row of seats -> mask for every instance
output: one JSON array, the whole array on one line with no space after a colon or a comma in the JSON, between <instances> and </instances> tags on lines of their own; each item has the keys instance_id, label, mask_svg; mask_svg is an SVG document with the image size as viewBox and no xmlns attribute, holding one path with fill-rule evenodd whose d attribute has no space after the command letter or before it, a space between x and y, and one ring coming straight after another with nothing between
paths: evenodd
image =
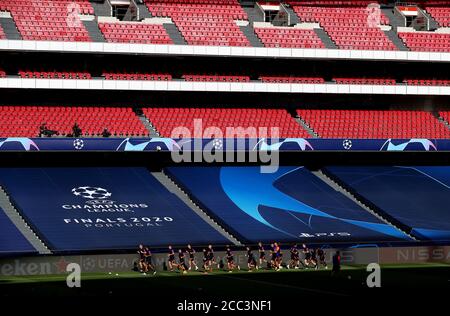
<instances>
[{"instance_id":1,"label":"row of seats","mask_svg":"<svg viewBox=\"0 0 450 316\"><path fill-rule=\"evenodd\" d=\"M19 71L19 76L22 78L27 78L48 79L92 79L91 74L87 72L55 72L57 71L49 72L27 71Z\"/></svg>"},{"instance_id":2,"label":"row of seats","mask_svg":"<svg viewBox=\"0 0 450 316\"><path fill-rule=\"evenodd\" d=\"M450 138L450 129L440 122L430 113L421 111L371 110L311 110L304 109L297 110L297 114L322 138L372 138L376 139L381 138Z\"/></svg>"},{"instance_id":3,"label":"row of seats","mask_svg":"<svg viewBox=\"0 0 450 316\"><path fill-rule=\"evenodd\" d=\"M359 84L380 85L393 85L397 84L395 79L385 78L334 78L334 81L338 84Z\"/></svg>"},{"instance_id":4,"label":"row of seats","mask_svg":"<svg viewBox=\"0 0 450 316\"><path fill-rule=\"evenodd\" d=\"M439 33L431 32L398 32L399 36L403 41L410 49L414 51L431 52L450 52L450 34Z\"/></svg>"},{"instance_id":5,"label":"row of seats","mask_svg":"<svg viewBox=\"0 0 450 316\"><path fill-rule=\"evenodd\" d=\"M51 79L92 79L91 73L85 72L63 72L23 71L19 71L19 77L24 78ZM104 72L103 75L107 80L134 80L169 81L173 79L172 75L167 73L122 73ZM186 74L181 77L186 81L203 82L249 82L251 77L242 75L208 75ZM258 77L262 82L271 83L289 83L293 84L298 83L321 84L325 82L324 78L320 77L279 76L270 76L267 75ZM336 77L332 79L338 84L356 84L379 85L395 85L397 80L390 78L362 78L340 77ZM409 85L430 86L450 86L450 80L446 79L411 79L407 78L403 82ZM5 71L0 70L0 77L6 77Z\"/></svg>"},{"instance_id":6,"label":"row of seats","mask_svg":"<svg viewBox=\"0 0 450 316\"><path fill-rule=\"evenodd\" d=\"M396 46L392 43L383 31L379 28L378 24L386 25L390 24L388 18L382 13L376 16L371 14L367 9L367 3L363 6L352 7L326 6L308 6L303 3L293 2L291 4L295 12L299 17L301 21L306 22L320 23L321 27L325 30L338 47L344 49L377 50L397 50ZM375 18L373 21L372 16Z\"/></svg>"},{"instance_id":7,"label":"row of seats","mask_svg":"<svg viewBox=\"0 0 450 316\"><path fill-rule=\"evenodd\" d=\"M325 48L323 43L313 30L307 30L292 28L261 28L255 27L254 29L256 34L264 45L266 47L300 48Z\"/></svg>"},{"instance_id":8,"label":"row of seats","mask_svg":"<svg viewBox=\"0 0 450 316\"><path fill-rule=\"evenodd\" d=\"M91 41L89 34L79 17L79 14L95 14L89 0L42 0L38 1L22 0L4 0L0 2L0 11L9 11L14 19L16 25L24 40L72 41Z\"/></svg>"},{"instance_id":9,"label":"row of seats","mask_svg":"<svg viewBox=\"0 0 450 316\"><path fill-rule=\"evenodd\" d=\"M309 137L308 133L292 118L286 110L282 109L247 109L225 108L144 108L144 113L159 132L161 136L177 138L181 136L177 132L180 127L188 130L191 134L182 136L187 137L213 138L215 137L238 138L252 138L277 136L270 131L273 126L279 129L279 137L298 137L305 138ZM245 129L251 128L246 131L242 130L232 135L227 135L227 128L236 128L241 127ZM204 131L211 127L218 127L218 134L210 135L204 135ZM259 135L261 128L267 128L267 135ZM202 120L196 126L194 123L196 119ZM251 130L250 137L247 133Z\"/></svg>"},{"instance_id":10,"label":"row of seats","mask_svg":"<svg viewBox=\"0 0 450 316\"><path fill-rule=\"evenodd\" d=\"M436 20L441 27L450 27L450 7L438 7L428 6L430 7L426 7L426 11Z\"/></svg>"},{"instance_id":11,"label":"row of seats","mask_svg":"<svg viewBox=\"0 0 450 316\"><path fill-rule=\"evenodd\" d=\"M48 129L56 131L62 136L71 134L73 125L77 123L81 129L84 136L100 136L106 127L114 136L148 136L148 132L131 108L107 107L76 107L54 106L0 106L0 137L22 136L23 137L38 137L40 126L45 122Z\"/></svg>"},{"instance_id":12,"label":"row of seats","mask_svg":"<svg viewBox=\"0 0 450 316\"><path fill-rule=\"evenodd\" d=\"M247 15L237 0L221 1L216 3L212 2L205 3L201 2L177 2L157 0L159 1L153 1L146 0L146 5L153 16L160 17L170 17L177 27L188 44L193 45L235 46L250 46L248 39L241 31L235 20L248 20Z\"/></svg>"},{"instance_id":13,"label":"row of seats","mask_svg":"<svg viewBox=\"0 0 450 316\"><path fill-rule=\"evenodd\" d=\"M450 86L450 80L436 79L406 79L405 82L406 83L410 85L430 86Z\"/></svg>"},{"instance_id":14,"label":"row of seats","mask_svg":"<svg viewBox=\"0 0 450 316\"><path fill-rule=\"evenodd\" d=\"M181 77L187 81L208 82L247 82L251 81L249 76L244 76L224 75L184 75Z\"/></svg>"},{"instance_id":15,"label":"row of seats","mask_svg":"<svg viewBox=\"0 0 450 316\"><path fill-rule=\"evenodd\" d=\"M169 74L165 74L133 73L110 73L104 72L103 75L104 76L106 80L140 80L161 81L167 81L172 80L172 76Z\"/></svg>"},{"instance_id":16,"label":"row of seats","mask_svg":"<svg viewBox=\"0 0 450 316\"><path fill-rule=\"evenodd\" d=\"M105 38L108 42L121 43L129 43L152 44L173 44L172 40L162 25L148 24L133 22L127 23L99 23L99 27Z\"/></svg>"},{"instance_id":17,"label":"row of seats","mask_svg":"<svg viewBox=\"0 0 450 316\"><path fill-rule=\"evenodd\" d=\"M325 83L325 79L318 77L306 77L286 76L260 76L260 80L263 82L274 83L288 83L295 84L293 83L318 84Z\"/></svg>"}]
</instances>

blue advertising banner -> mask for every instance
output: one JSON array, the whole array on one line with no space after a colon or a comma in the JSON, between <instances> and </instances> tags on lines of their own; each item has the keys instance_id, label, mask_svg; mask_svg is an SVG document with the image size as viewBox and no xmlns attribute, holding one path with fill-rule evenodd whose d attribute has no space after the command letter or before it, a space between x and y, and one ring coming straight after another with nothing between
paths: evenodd
<instances>
[{"instance_id":1,"label":"blue advertising banner","mask_svg":"<svg viewBox=\"0 0 450 316\"><path fill-rule=\"evenodd\" d=\"M272 173L261 173L259 167L170 167L165 170L206 209L219 221L242 240L252 243L262 242L269 243L274 241L314 243L380 243L413 241L410 237L394 227L385 223L328 185L304 167L285 166Z\"/></svg>"},{"instance_id":2,"label":"blue advertising banner","mask_svg":"<svg viewBox=\"0 0 450 316\"><path fill-rule=\"evenodd\" d=\"M185 245L189 242L193 244L202 245L210 243L225 244L227 240L169 191L145 168L0 168L0 183L6 190L21 214L52 250L61 251L94 250L99 249L127 249L134 248L141 243L154 247L165 247L170 244L175 245Z\"/></svg>"},{"instance_id":3,"label":"blue advertising banner","mask_svg":"<svg viewBox=\"0 0 450 316\"><path fill-rule=\"evenodd\" d=\"M387 214L409 228L411 234L421 240L450 241L450 214L449 210L450 200L450 167L440 166L360 166L340 167L326 167L328 171L345 183L350 188L382 210Z\"/></svg>"},{"instance_id":4,"label":"blue advertising banner","mask_svg":"<svg viewBox=\"0 0 450 316\"><path fill-rule=\"evenodd\" d=\"M391 151L450 151L450 139L305 139L301 138L271 139L183 139L161 138L23 138L0 138L0 151L92 151L125 152L138 151L142 152L161 151L169 152L180 151L247 151L247 152L268 150L273 151Z\"/></svg>"}]
</instances>

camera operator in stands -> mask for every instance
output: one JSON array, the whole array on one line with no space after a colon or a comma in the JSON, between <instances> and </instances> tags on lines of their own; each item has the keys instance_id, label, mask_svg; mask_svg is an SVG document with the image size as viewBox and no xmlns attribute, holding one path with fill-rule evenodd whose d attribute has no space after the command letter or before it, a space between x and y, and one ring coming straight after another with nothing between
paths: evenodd
<instances>
[{"instance_id":1,"label":"camera operator in stands","mask_svg":"<svg viewBox=\"0 0 450 316\"><path fill-rule=\"evenodd\" d=\"M39 128L39 137L52 137L54 135L58 134L57 132L53 130L49 130L47 127L46 123L45 122L41 124Z\"/></svg>"},{"instance_id":2,"label":"camera operator in stands","mask_svg":"<svg viewBox=\"0 0 450 316\"><path fill-rule=\"evenodd\" d=\"M72 133L73 137L78 137L82 136L82 131L81 129L76 122L75 123L72 129Z\"/></svg>"},{"instance_id":3,"label":"camera operator in stands","mask_svg":"<svg viewBox=\"0 0 450 316\"><path fill-rule=\"evenodd\" d=\"M106 128L104 128L104 129L101 135L103 136L101 137L107 138L111 136L111 132Z\"/></svg>"}]
</instances>

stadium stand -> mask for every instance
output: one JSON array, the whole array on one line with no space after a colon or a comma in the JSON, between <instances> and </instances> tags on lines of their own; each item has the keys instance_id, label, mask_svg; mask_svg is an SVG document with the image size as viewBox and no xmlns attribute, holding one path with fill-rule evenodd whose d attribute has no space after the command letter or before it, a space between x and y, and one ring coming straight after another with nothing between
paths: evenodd
<instances>
[{"instance_id":1,"label":"stadium stand","mask_svg":"<svg viewBox=\"0 0 450 316\"><path fill-rule=\"evenodd\" d=\"M176 245L185 245L190 242L194 245L217 244L224 244L228 241L160 183L146 168L130 167L92 168L0 168L0 181L16 205L21 214L52 251L75 251L108 249L112 250L125 249L133 249L140 243L148 244L154 247L165 247L169 244ZM99 206L93 207L92 200L115 201L106 207ZM108 212L97 212L102 209Z\"/></svg>"},{"instance_id":2,"label":"stadium stand","mask_svg":"<svg viewBox=\"0 0 450 316\"><path fill-rule=\"evenodd\" d=\"M186 74L181 77L187 81L196 81L217 82L249 82L251 77L245 76L223 75L200 75L190 74Z\"/></svg>"},{"instance_id":3,"label":"stadium stand","mask_svg":"<svg viewBox=\"0 0 450 316\"><path fill-rule=\"evenodd\" d=\"M9 11L11 14L24 40L38 40L61 41L91 41L88 32L79 18L79 14L87 14L94 15L94 10L88 0L60 0L56 1L48 0L12 0L4 1L0 1L0 11Z\"/></svg>"},{"instance_id":4,"label":"stadium stand","mask_svg":"<svg viewBox=\"0 0 450 316\"><path fill-rule=\"evenodd\" d=\"M289 114L285 109L249 109L227 108L143 108L144 113L159 132L161 136L170 137L176 127L184 127L188 129L192 135L203 135L204 130L210 127L218 127L222 133L226 133L228 127L236 128L241 127L245 129L252 127L256 129L253 137L249 136L245 131L237 131L236 135L226 135L227 138L257 138L258 128L267 128L268 137L275 136L271 131L271 127L275 127L279 128L279 137L297 137L306 138L310 136ZM194 120L201 119L201 131L198 126L194 126Z\"/></svg>"},{"instance_id":5,"label":"stadium stand","mask_svg":"<svg viewBox=\"0 0 450 316\"><path fill-rule=\"evenodd\" d=\"M262 82L275 83L301 83L318 84L325 83L325 82L324 78L316 77L306 77L286 76L261 76L259 77Z\"/></svg>"},{"instance_id":6,"label":"stadium stand","mask_svg":"<svg viewBox=\"0 0 450 316\"><path fill-rule=\"evenodd\" d=\"M439 116L445 120L446 122L450 123L450 111L439 111Z\"/></svg>"},{"instance_id":7,"label":"stadium stand","mask_svg":"<svg viewBox=\"0 0 450 316\"><path fill-rule=\"evenodd\" d=\"M254 29L256 34L264 45L266 47L300 48L325 48L323 43L313 30L307 30L295 28L272 28L264 27L260 28L256 27Z\"/></svg>"},{"instance_id":8,"label":"stadium stand","mask_svg":"<svg viewBox=\"0 0 450 316\"><path fill-rule=\"evenodd\" d=\"M395 79L383 78L336 78L338 77L332 79L338 84L353 84L384 85L393 85L397 84Z\"/></svg>"},{"instance_id":9,"label":"stadium stand","mask_svg":"<svg viewBox=\"0 0 450 316\"><path fill-rule=\"evenodd\" d=\"M367 166L349 167L329 167L325 169L342 182L346 187L355 192L362 198L379 208L385 214L404 224L413 235L420 239L443 240L450 241L450 215L448 211L449 199L450 172L449 167L434 166L430 167L384 167Z\"/></svg>"},{"instance_id":10,"label":"stadium stand","mask_svg":"<svg viewBox=\"0 0 450 316\"><path fill-rule=\"evenodd\" d=\"M169 167L164 170L190 194L191 198L231 232L247 242L254 243L259 241L270 242L274 240L292 242L307 237L316 242L331 241L348 242L354 240L362 242L410 240L406 235L393 227L386 224L329 186L305 168L281 166L275 173L262 173L259 167ZM348 233L332 236L319 236L324 232L332 232L336 231Z\"/></svg>"},{"instance_id":11,"label":"stadium stand","mask_svg":"<svg viewBox=\"0 0 450 316\"><path fill-rule=\"evenodd\" d=\"M295 12L303 22L311 22L320 23L321 26L340 49L380 50L398 50L395 46L378 26L370 26L367 22L369 19L369 14L366 8L368 2L349 1L344 2L340 1L340 4L332 2L330 6L308 5L308 2L301 3L299 2L290 2ZM381 25L388 25L389 21L387 17L381 14L380 19Z\"/></svg>"},{"instance_id":12,"label":"stadium stand","mask_svg":"<svg viewBox=\"0 0 450 316\"><path fill-rule=\"evenodd\" d=\"M15 255L27 253L37 253L36 249L28 242L22 234L7 216L0 207L0 256L7 255Z\"/></svg>"},{"instance_id":13,"label":"stadium stand","mask_svg":"<svg viewBox=\"0 0 450 316\"><path fill-rule=\"evenodd\" d=\"M0 69L0 78L5 78L6 76L6 75L5 71Z\"/></svg>"},{"instance_id":14,"label":"stadium stand","mask_svg":"<svg viewBox=\"0 0 450 316\"><path fill-rule=\"evenodd\" d=\"M146 5L153 16L160 17L170 17L177 27L188 44L193 45L237 46L250 46L249 42L236 23L235 20L247 20L247 15L240 5L237 0L195 0L185 1L179 0L157 1L152 1L146 0Z\"/></svg>"},{"instance_id":15,"label":"stadium stand","mask_svg":"<svg viewBox=\"0 0 450 316\"><path fill-rule=\"evenodd\" d=\"M54 72L24 71L19 71L19 75L21 78L25 78L48 79L92 79L91 74L87 72L60 72L52 71Z\"/></svg>"},{"instance_id":16,"label":"stadium stand","mask_svg":"<svg viewBox=\"0 0 450 316\"><path fill-rule=\"evenodd\" d=\"M167 81L172 80L172 75L168 74L164 74L158 73L159 74L151 73L118 73L104 72L103 75L104 76L106 80L141 80L162 81Z\"/></svg>"},{"instance_id":17,"label":"stadium stand","mask_svg":"<svg viewBox=\"0 0 450 316\"><path fill-rule=\"evenodd\" d=\"M450 52L450 34L431 32L399 32L398 35L403 41L411 50L416 51L427 52L425 51L434 52Z\"/></svg>"},{"instance_id":18,"label":"stadium stand","mask_svg":"<svg viewBox=\"0 0 450 316\"><path fill-rule=\"evenodd\" d=\"M130 22L110 23L100 22L99 27L105 38L108 42L121 43L130 43L153 44L173 44L173 43L163 26L154 24L147 24L136 22Z\"/></svg>"},{"instance_id":19,"label":"stadium stand","mask_svg":"<svg viewBox=\"0 0 450 316\"><path fill-rule=\"evenodd\" d=\"M438 23L441 27L450 27L450 7L442 7L428 6L427 5L426 10Z\"/></svg>"},{"instance_id":20,"label":"stadium stand","mask_svg":"<svg viewBox=\"0 0 450 316\"><path fill-rule=\"evenodd\" d=\"M409 85L432 86L450 86L450 80L440 79L405 79L404 82Z\"/></svg>"},{"instance_id":21,"label":"stadium stand","mask_svg":"<svg viewBox=\"0 0 450 316\"><path fill-rule=\"evenodd\" d=\"M374 110L317 110L301 109L296 112L320 137L327 138L360 138L364 139L395 138L450 138L450 129L449 129L433 117L431 113L420 111Z\"/></svg>"},{"instance_id":22,"label":"stadium stand","mask_svg":"<svg viewBox=\"0 0 450 316\"><path fill-rule=\"evenodd\" d=\"M109 107L76 107L54 106L0 106L0 137L20 136L25 137L35 137L39 136L39 127L45 122L48 129L56 131L62 136L71 134L73 125L77 123L85 136L100 136L106 127L113 136L148 136L148 132L139 120L131 108Z\"/></svg>"}]
</instances>

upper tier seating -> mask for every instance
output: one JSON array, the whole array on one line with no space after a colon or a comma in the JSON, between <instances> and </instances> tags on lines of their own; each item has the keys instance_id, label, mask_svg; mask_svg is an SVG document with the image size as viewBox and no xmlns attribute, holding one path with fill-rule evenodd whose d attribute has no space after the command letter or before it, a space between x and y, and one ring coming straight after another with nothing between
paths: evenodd
<instances>
[{"instance_id":1,"label":"upper tier seating","mask_svg":"<svg viewBox=\"0 0 450 316\"><path fill-rule=\"evenodd\" d=\"M383 78L334 78L335 82L338 84L354 84L375 85L393 85L397 84L395 79Z\"/></svg>"},{"instance_id":2,"label":"upper tier seating","mask_svg":"<svg viewBox=\"0 0 450 316\"><path fill-rule=\"evenodd\" d=\"M91 74L87 72L58 72L52 71L54 72L23 71L19 71L19 76L22 78L27 78L48 79L92 79Z\"/></svg>"},{"instance_id":3,"label":"upper tier seating","mask_svg":"<svg viewBox=\"0 0 450 316\"><path fill-rule=\"evenodd\" d=\"M24 40L72 41L91 41L89 34L80 20L78 14L89 14L93 15L94 11L89 0L60 0L56 1L52 0L0 0L0 11L9 11L11 14L21 35Z\"/></svg>"},{"instance_id":4,"label":"upper tier seating","mask_svg":"<svg viewBox=\"0 0 450 316\"><path fill-rule=\"evenodd\" d=\"M419 51L426 52L424 51L435 52L450 52L450 34L439 33L431 32L398 32L399 36L403 41L411 50L415 51Z\"/></svg>"},{"instance_id":5,"label":"upper tier seating","mask_svg":"<svg viewBox=\"0 0 450 316\"><path fill-rule=\"evenodd\" d=\"M325 48L323 43L313 30L307 30L296 28L259 28L255 27L255 32L265 47L272 47L295 48Z\"/></svg>"},{"instance_id":6,"label":"upper tier seating","mask_svg":"<svg viewBox=\"0 0 450 316\"><path fill-rule=\"evenodd\" d=\"M138 23L139 22L129 22L127 23L99 23L99 27L105 38L108 42L123 43L159 44L173 44L173 43L166 31L162 25Z\"/></svg>"},{"instance_id":7,"label":"upper tier seating","mask_svg":"<svg viewBox=\"0 0 450 316\"><path fill-rule=\"evenodd\" d=\"M303 22L318 22L340 49L377 50L397 50L396 46L392 43L381 29L377 26L370 27L368 23L369 18L366 6L356 7L341 7L335 6L329 7L323 6L307 6L297 2L292 2L293 9ZM390 22L387 17L381 14L380 19L381 25L386 25Z\"/></svg>"},{"instance_id":8,"label":"upper tier seating","mask_svg":"<svg viewBox=\"0 0 450 316\"><path fill-rule=\"evenodd\" d=\"M324 78L316 77L306 77L284 76L260 76L260 80L263 82L272 83L295 83L316 84L320 84L325 82Z\"/></svg>"},{"instance_id":9,"label":"upper tier seating","mask_svg":"<svg viewBox=\"0 0 450 316\"><path fill-rule=\"evenodd\" d=\"M195 75L191 74L187 75L187 74L182 76L186 81L213 82L249 82L250 78L248 76L244 76L222 75Z\"/></svg>"},{"instance_id":10,"label":"upper tier seating","mask_svg":"<svg viewBox=\"0 0 450 316\"><path fill-rule=\"evenodd\" d=\"M405 83L406 83L409 85L432 86L450 86L450 80L438 79L405 79Z\"/></svg>"},{"instance_id":11,"label":"upper tier seating","mask_svg":"<svg viewBox=\"0 0 450 316\"><path fill-rule=\"evenodd\" d=\"M159 132L161 136L178 138L178 135L173 135L174 129L178 127L184 127L188 129L193 137L202 137L204 130L210 127L218 127L223 134L223 137L234 138L237 136L231 135L226 135L227 127L235 128L240 127L245 129L253 126L258 134L258 127L267 128L267 137L274 136L271 132L271 127L275 127L279 128L280 137L299 137L306 138L310 135L290 116L286 110L280 109L247 109L225 108L143 108L144 113L153 124ZM202 119L202 130L194 130L194 119ZM240 132L236 138L256 138L261 135L250 136Z\"/></svg>"},{"instance_id":12,"label":"upper tier seating","mask_svg":"<svg viewBox=\"0 0 450 316\"><path fill-rule=\"evenodd\" d=\"M441 27L450 27L450 7L426 7L426 11L436 20Z\"/></svg>"},{"instance_id":13,"label":"upper tier seating","mask_svg":"<svg viewBox=\"0 0 450 316\"><path fill-rule=\"evenodd\" d=\"M384 111L370 110L303 110L297 110L298 115L306 121L309 126L323 138L361 138L365 139L392 138L450 138L450 130L433 117L431 113L419 111L404 111L388 110Z\"/></svg>"},{"instance_id":14,"label":"upper tier seating","mask_svg":"<svg viewBox=\"0 0 450 316\"><path fill-rule=\"evenodd\" d=\"M61 135L71 134L73 125L77 123L85 136L100 136L105 127L114 135L133 136L148 136L148 132L135 114L131 108L105 107L75 107L53 106L0 106L0 137L10 137L14 136L29 137L37 137L39 133L39 128L42 123L46 123L48 129L57 131Z\"/></svg>"},{"instance_id":15,"label":"upper tier seating","mask_svg":"<svg viewBox=\"0 0 450 316\"><path fill-rule=\"evenodd\" d=\"M147 80L154 81L159 80L164 81L168 81L172 80L172 76L169 74L159 74L151 73L116 73L104 72L103 75L104 76L106 80Z\"/></svg>"},{"instance_id":16,"label":"upper tier seating","mask_svg":"<svg viewBox=\"0 0 450 316\"><path fill-rule=\"evenodd\" d=\"M235 22L235 20L247 20L247 16L245 12L236 0L204 1L189 1L173 0L165 1L161 0L155 1L146 0L147 6L153 16L160 17L170 17L177 27L188 44L196 45L235 46L250 46L250 43Z\"/></svg>"}]
</instances>

